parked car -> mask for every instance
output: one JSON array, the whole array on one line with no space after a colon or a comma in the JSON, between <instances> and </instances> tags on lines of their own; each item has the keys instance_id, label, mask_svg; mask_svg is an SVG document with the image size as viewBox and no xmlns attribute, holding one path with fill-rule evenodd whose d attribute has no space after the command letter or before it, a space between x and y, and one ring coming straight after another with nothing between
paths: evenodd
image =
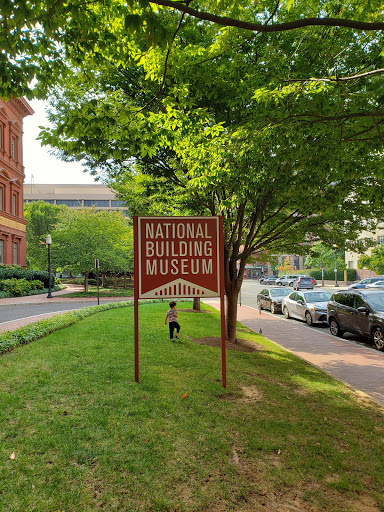
<instances>
[{"instance_id":1,"label":"parked car","mask_svg":"<svg viewBox=\"0 0 384 512\"><path fill-rule=\"evenodd\" d=\"M274 314L281 311L281 304L284 297L291 293L291 289L284 288L286 289L274 287L263 289L257 296L257 303L259 308L264 309L262 308L268 309Z\"/></svg>"},{"instance_id":2,"label":"parked car","mask_svg":"<svg viewBox=\"0 0 384 512\"><path fill-rule=\"evenodd\" d=\"M293 284L293 288L294 290L307 289L313 289L313 285L312 278L308 276L302 276L295 280Z\"/></svg>"},{"instance_id":3,"label":"parked car","mask_svg":"<svg viewBox=\"0 0 384 512\"><path fill-rule=\"evenodd\" d=\"M331 334L335 336L341 336L347 331L370 339L377 350L384 351L384 290L376 289L359 289L357 290L347 290L334 293L328 305L328 321Z\"/></svg>"},{"instance_id":4,"label":"parked car","mask_svg":"<svg viewBox=\"0 0 384 512\"><path fill-rule=\"evenodd\" d=\"M265 285L270 284L274 285L276 283L277 277L278 276L266 276L264 279L263 284Z\"/></svg>"},{"instance_id":5,"label":"parked car","mask_svg":"<svg viewBox=\"0 0 384 512\"><path fill-rule=\"evenodd\" d=\"M291 317L297 319L306 321L308 325L312 325L315 323L327 323L327 304L332 296L329 292L323 290L313 291L293 292L282 300L282 311L286 319Z\"/></svg>"},{"instance_id":6,"label":"parked car","mask_svg":"<svg viewBox=\"0 0 384 512\"><path fill-rule=\"evenodd\" d=\"M370 284L367 284L365 288L367 289L384 288L384 280L380 280Z\"/></svg>"},{"instance_id":7,"label":"parked car","mask_svg":"<svg viewBox=\"0 0 384 512\"><path fill-rule=\"evenodd\" d=\"M356 283L355 283L349 286L348 289L363 289L369 284L371 284L384 279L384 276L377 276L375 277L366 278Z\"/></svg>"},{"instance_id":8,"label":"parked car","mask_svg":"<svg viewBox=\"0 0 384 512\"><path fill-rule=\"evenodd\" d=\"M285 275L281 276L276 280L276 284L279 286L283 286L287 285L289 286L293 286L294 281L302 275L298 274L291 274L289 275Z\"/></svg>"}]
</instances>

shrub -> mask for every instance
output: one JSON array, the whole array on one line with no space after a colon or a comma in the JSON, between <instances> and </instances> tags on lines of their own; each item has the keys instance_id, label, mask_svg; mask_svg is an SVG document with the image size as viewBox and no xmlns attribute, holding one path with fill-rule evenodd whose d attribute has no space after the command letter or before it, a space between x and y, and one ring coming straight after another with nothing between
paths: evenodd
<instances>
[{"instance_id":1,"label":"shrub","mask_svg":"<svg viewBox=\"0 0 384 512\"><path fill-rule=\"evenodd\" d=\"M305 271L307 274L313 277L318 281L322 281L322 273L321 269L310 269ZM324 280L335 280L335 274L333 269L324 269ZM347 269L347 281L355 281L356 277L356 269ZM344 281L344 270L337 270L337 279L340 281Z\"/></svg>"},{"instance_id":2,"label":"shrub","mask_svg":"<svg viewBox=\"0 0 384 512\"><path fill-rule=\"evenodd\" d=\"M38 271L29 269L25 270L18 266L14 265L0 266L0 280L13 279L25 279L28 281L32 281L36 280L41 281L44 285L44 287L48 287L48 282L49 276L48 272L44 271Z\"/></svg>"},{"instance_id":3,"label":"shrub","mask_svg":"<svg viewBox=\"0 0 384 512\"><path fill-rule=\"evenodd\" d=\"M0 289L5 292L13 296L21 296L26 295L33 290L43 290L44 286L42 282L38 280L29 281L24 278L19 279L15 278L0 280Z\"/></svg>"}]
</instances>

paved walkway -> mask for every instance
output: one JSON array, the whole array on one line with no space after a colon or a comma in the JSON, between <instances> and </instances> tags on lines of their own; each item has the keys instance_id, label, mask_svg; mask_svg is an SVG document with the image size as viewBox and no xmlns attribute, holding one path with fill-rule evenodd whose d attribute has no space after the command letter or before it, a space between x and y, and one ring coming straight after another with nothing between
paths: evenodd
<instances>
[{"instance_id":1,"label":"paved walkway","mask_svg":"<svg viewBox=\"0 0 384 512\"><path fill-rule=\"evenodd\" d=\"M294 320L287 320L281 315L273 315L262 311L261 315L256 309L245 306L238 306L238 321L257 333L261 330L264 337L274 342L334 377L365 393L384 406L384 353L368 347L361 346L342 338L333 337L328 330L314 327L309 327L304 323ZM205 303L219 309L219 303L217 299L204 299Z\"/></svg>"}]
</instances>

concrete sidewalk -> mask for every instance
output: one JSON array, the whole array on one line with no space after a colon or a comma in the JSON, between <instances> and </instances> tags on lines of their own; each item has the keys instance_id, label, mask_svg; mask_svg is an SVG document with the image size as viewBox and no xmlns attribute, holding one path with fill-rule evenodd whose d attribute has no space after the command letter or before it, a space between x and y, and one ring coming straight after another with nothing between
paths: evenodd
<instances>
[{"instance_id":1,"label":"concrete sidewalk","mask_svg":"<svg viewBox=\"0 0 384 512\"><path fill-rule=\"evenodd\" d=\"M336 378L365 393L384 407L384 353L371 348L362 346L346 339L333 337L328 330L308 326L304 323L294 320L287 320L281 315L273 315L262 311L260 315L258 310L246 306L238 306L238 321L258 334L262 329L262 336L279 345ZM215 299L204 299L205 303L219 309L219 301Z\"/></svg>"}]
</instances>

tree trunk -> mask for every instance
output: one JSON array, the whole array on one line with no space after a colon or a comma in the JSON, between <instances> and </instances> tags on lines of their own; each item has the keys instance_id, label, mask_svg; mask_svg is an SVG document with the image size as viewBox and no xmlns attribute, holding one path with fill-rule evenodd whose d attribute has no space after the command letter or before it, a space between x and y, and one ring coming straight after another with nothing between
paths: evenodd
<instances>
[{"instance_id":1,"label":"tree trunk","mask_svg":"<svg viewBox=\"0 0 384 512\"><path fill-rule=\"evenodd\" d=\"M201 307L200 300L200 298L194 298L193 301L193 310L196 311L200 311Z\"/></svg>"},{"instance_id":2,"label":"tree trunk","mask_svg":"<svg viewBox=\"0 0 384 512\"><path fill-rule=\"evenodd\" d=\"M84 273L84 292L88 292L88 271Z\"/></svg>"},{"instance_id":3,"label":"tree trunk","mask_svg":"<svg viewBox=\"0 0 384 512\"><path fill-rule=\"evenodd\" d=\"M113 279L113 288L116 289L117 289L117 274L114 274Z\"/></svg>"},{"instance_id":4,"label":"tree trunk","mask_svg":"<svg viewBox=\"0 0 384 512\"><path fill-rule=\"evenodd\" d=\"M236 340L236 333L237 313L237 309L238 293L236 289L232 289L226 296L226 305L225 309L226 319L226 338L228 341L235 342Z\"/></svg>"},{"instance_id":5,"label":"tree trunk","mask_svg":"<svg viewBox=\"0 0 384 512\"><path fill-rule=\"evenodd\" d=\"M127 287L127 276L128 275L124 274L124 278L123 287L125 290Z\"/></svg>"}]
</instances>

